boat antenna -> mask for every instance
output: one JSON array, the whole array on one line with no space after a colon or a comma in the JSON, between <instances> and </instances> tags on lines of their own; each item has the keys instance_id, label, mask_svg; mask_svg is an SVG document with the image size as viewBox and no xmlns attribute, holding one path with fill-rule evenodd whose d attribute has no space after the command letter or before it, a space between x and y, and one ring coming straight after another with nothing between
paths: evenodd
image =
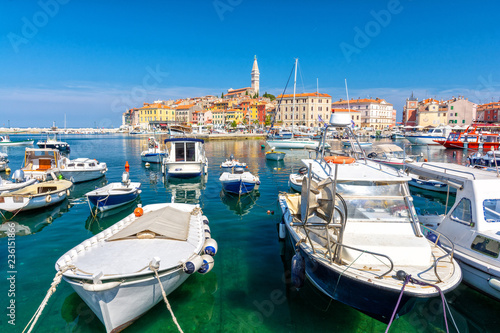
<instances>
[{"instance_id":1,"label":"boat antenna","mask_svg":"<svg viewBox=\"0 0 500 333\"><path fill-rule=\"evenodd\" d=\"M295 66L294 85L293 94L292 109L292 137L293 139L294 131L294 122L295 114L294 116L295 110L295 103L296 87L297 69L298 58L296 58L295 61Z\"/></svg>"},{"instance_id":2,"label":"boat antenna","mask_svg":"<svg viewBox=\"0 0 500 333\"><path fill-rule=\"evenodd\" d=\"M347 81L345 77L345 82L346 92L348 107L348 113L350 116L350 104L348 92Z\"/></svg>"}]
</instances>

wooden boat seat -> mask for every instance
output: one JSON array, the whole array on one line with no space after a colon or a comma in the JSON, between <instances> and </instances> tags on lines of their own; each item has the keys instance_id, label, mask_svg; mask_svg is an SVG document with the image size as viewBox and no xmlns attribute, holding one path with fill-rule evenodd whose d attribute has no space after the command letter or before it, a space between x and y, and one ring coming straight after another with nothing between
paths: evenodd
<instances>
[{"instance_id":1,"label":"wooden boat seat","mask_svg":"<svg viewBox=\"0 0 500 333\"><path fill-rule=\"evenodd\" d=\"M38 164L39 164L37 171L41 171L50 169L51 167L51 160L49 159L40 159Z\"/></svg>"}]
</instances>

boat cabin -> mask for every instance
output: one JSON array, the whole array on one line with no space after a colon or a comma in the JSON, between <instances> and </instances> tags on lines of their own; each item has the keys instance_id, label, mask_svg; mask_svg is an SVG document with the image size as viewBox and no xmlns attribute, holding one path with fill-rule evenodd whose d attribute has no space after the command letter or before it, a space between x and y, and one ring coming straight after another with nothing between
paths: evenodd
<instances>
[{"instance_id":1,"label":"boat cabin","mask_svg":"<svg viewBox=\"0 0 500 333\"><path fill-rule=\"evenodd\" d=\"M47 175L51 172L55 172L59 170L61 158L59 150L46 148L42 149L30 148L26 148L25 153L24 164L21 170L23 170L27 178L35 178L39 180L43 181L47 180Z\"/></svg>"}]
</instances>

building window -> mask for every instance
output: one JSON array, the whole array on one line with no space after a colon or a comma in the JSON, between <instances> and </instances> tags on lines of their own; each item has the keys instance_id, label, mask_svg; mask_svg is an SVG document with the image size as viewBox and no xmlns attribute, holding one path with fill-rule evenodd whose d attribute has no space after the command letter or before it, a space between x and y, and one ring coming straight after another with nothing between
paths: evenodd
<instances>
[{"instance_id":1,"label":"building window","mask_svg":"<svg viewBox=\"0 0 500 333\"><path fill-rule=\"evenodd\" d=\"M318 107L318 111L322 111L322 107L320 107L322 106Z\"/></svg>"},{"instance_id":2,"label":"building window","mask_svg":"<svg viewBox=\"0 0 500 333\"><path fill-rule=\"evenodd\" d=\"M454 106L451 106L451 110L453 110Z\"/></svg>"},{"instance_id":3,"label":"building window","mask_svg":"<svg viewBox=\"0 0 500 333\"><path fill-rule=\"evenodd\" d=\"M313 111L313 106L311 106L311 111Z\"/></svg>"},{"instance_id":4,"label":"building window","mask_svg":"<svg viewBox=\"0 0 500 333\"><path fill-rule=\"evenodd\" d=\"M326 110L327 111L329 111L329 107L327 105Z\"/></svg>"}]
</instances>

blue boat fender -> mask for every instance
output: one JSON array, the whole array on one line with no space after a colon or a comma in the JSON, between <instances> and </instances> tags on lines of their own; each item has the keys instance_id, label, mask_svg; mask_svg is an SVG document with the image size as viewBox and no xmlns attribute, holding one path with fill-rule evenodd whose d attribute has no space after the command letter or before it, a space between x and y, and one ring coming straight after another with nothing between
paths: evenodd
<instances>
[{"instance_id":1,"label":"blue boat fender","mask_svg":"<svg viewBox=\"0 0 500 333\"><path fill-rule=\"evenodd\" d=\"M216 241L212 238L208 238L210 239L206 239L204 245L204 253L209 255L211 256L215 256L215 253L216 255L218 249L218 245Z\"/></svg>"},{"instance_id":2,"label":"blue boat fender","mask_svg":"<svg viewBox=\"0 0 500 333\"><path fill-rule=\"evenodd\" d=\"M207 217L206 216L202 216L202 220L205 225L208 225L209 223L209 221Z\"/></svg>"},{"instance_id":3,"label":"blue boat fender","mask_svg":"<svg viewBox=\"0 0 500 333\"><path fill-rule=\"evenodd\" d=\"M213 257L207 254L201 256L203 260L203 261L202 265L198 271L201 274L205 274L209 272L210 272L214 265L214 261Z\"/></svg>"},{"instance_id":4,"label":"blue boat fender","mask_svg":"<svg viewBox=\"0 0 500 333\"><path fill-rule=\"evenodd\" d=\"M291 265L291 278L292 286L298 289L302 287L304 283L305 277L305 263L304 259L301 255L300 253L296 253L292 258Z\"/></svg>"},{"instance_id":5,"label":"blue boat fender","mask_svg":"<svg viewBox=\"0 0 500 333\"><path fill-rule=\"evenodd\" d=\"M211 238L211 233L210 229L208 225L205 225L204 228L204 233L205 239L207 239Z\"/></svg>"},{"instance_id":6,"label":"blue boat fender","mask_svg":"<svg viewBox=\"0 0 500 333\"><path fill-rule=\"evenodd\" d=\"M189 261L184 264L183 267L184 272L185 272L188 274L192 274L200 269L203 264L203 259L201 256L197 255Z\"/></svg>"},{"instance_id":7,"label":"blue boat fender","mask_svg":"<svg viewBox=\"0 0 500 333\"><path fill-rule=\"evenodd\" d=\"M442 246L441 245L440 241L437 241L438 239L438 236L435 234L431 232L429 232L426 236L427 239L434 243L436 243L436 240L438 246Z\"/></svg>"}]
</instances>

